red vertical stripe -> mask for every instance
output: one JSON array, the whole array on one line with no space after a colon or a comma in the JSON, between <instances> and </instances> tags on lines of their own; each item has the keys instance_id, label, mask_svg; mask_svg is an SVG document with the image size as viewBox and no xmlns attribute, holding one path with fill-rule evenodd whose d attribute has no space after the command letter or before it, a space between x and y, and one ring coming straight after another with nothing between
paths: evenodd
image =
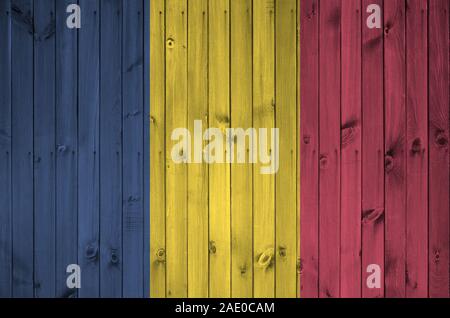
<instances>
[{"instance_id":1,"label":"red vertical stripe","mask_svg":"<svg viewBox=\"0 0 450 318\"><path fill-rule=\"evenodd\" d=\"M427 0L407 0L406 21L406 28L407 98L406 102L407 122L407 192L406 211L407 229L406 242L407 246L406 255L406 297L428 297L428 272L427 268L428 238L428 199L427 184L428 180L427 113L427 30Z\"/></svg>"},{"instance_id":2,"label":"red vertical stripe","mask_svg":"<svg viewBox=\"0 0 450 318\"><path fill-rule=\"evenodd\" d=\"M429 297L449 297L449 164L449 54L449 0L429 0L429 7L429 128L429 145L430 149L429 160Z\"/></svg>"},{"instance_id":3,"label":"red vertical stripe","mask_svg":"<svg viewBox=\"0 0 450 318\"><path fill-rule=\"evenodd\" d=\"M300 176L301 184L300 189L301 193L300 206L301 215L300 219L301 225L300 233L301 273L300 277L301 297L318 297L318 243L318 206L319 202L318 193L318 153L319 149L318 114L318 80L319 76L318 51L319 13L318 0L301 0L300 5L300 20L301 26L300 31L301 51L300 55L301 83L301 172Z\"/></svg>"},{"instance_id":4,"label":"red vertical stripe","mask_svg":"<svg viewBox=\"0 0 450 318\"><path fill-rule=\"evenodd\" d=\"M341 286L341 297L361 297L361 291L361 0L344 0L342 4L341 49L342 70L341 75L342 80L341 113L341 262L340 266Z\"/></svg>"},{"instance_id":5,"label":"red vertical stripe","mask_svg":"<svg viewBox=\"0 0 450 318\"><path fill-rule=\"evenodd\" d=\"M387 297L405 297L405 266L406 260L405 256L406 220L406 164L405 160L406 150L406 128L405 105L406 72L405 63L405 2L401 0L390 0L384 2L385 22L385 62L384 66L385 90L385 192L386 215L385 280Z\"/></svg>"},{"instance_id":6,"label":"red vertical stripe","mask_svg":"<svg viewBox=\"0 0 450 318\"><path fill-rule=\"evenodd\" d=\"M319 104L319 122L320 132L319 145L320 149L319 168L319 280L319 297L339 297L340 291L339 277L340 269L340 83L340 40L341 0L320 1L320 16L319 63L320 67L319 74L320 97Z\"/></svg>"},{"instance_id":7,"label":"red vertical stripe","mask_svg":"<svg viewBox=\"0 0 450 318\"><path fill-rule=\"evenodd\" d=\"M384 154L383 83L383 28L368 29L366 22L368 15L366 8L371 4L377 4L382 8L383 0L363 0L362 34L363 38L362 57L362 125L363 129L362 136L363 161L362 170L362 297L384 297L384 227L385 223L384 216ZM380 266L382 276L380 288L368 288L366 281L368 276L367 267L373 264Z\"/></svg>"}]
</instances>

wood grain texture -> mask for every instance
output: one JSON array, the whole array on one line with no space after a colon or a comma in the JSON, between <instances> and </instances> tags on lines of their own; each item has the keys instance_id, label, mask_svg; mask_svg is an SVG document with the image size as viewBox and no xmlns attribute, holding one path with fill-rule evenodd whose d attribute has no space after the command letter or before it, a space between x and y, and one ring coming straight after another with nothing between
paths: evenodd
<instances>
[{"instance_id":1,"label":"wood grain texture","mask_svg":"<svg viewBox=\"0 0 450 318\"><path fill-rule=\"evenodd\" d=\"M257 129L275 127L275 50L275 4L273 0L257 1L253 3L253 126ZM253 210L254 216L254 297L275 297L275 260L276 256L275 245L275 177L271 175L264 175L260 174L261 163L254 166L253 189L254 197L261 195L254 202Z\"/></svg>"},{"instance_id":2,"label":"wood grain texture","mask_svg":"<svg viewBox=\"0 0 450 318\"><path fill-rule=\"evenodd\" d=\"M101 2L100 49L100 133L100 158L102 163L100 167L100 231L101 235L100 242L100 296L109 298L122 296L122 273L120 269L123 265L122 256L122 161L123 154L122 133L122 58L121 54L122 32L122 2L117 0L110 0Z\"/></svg>"},{"instance_id":3,"label":"wood grain texture","mask_svg":"<svg viewBox=\"0 0 450 318\"><path fill-rule=\"evenodd\" d=\"M123 128L123 190L122 194L123 214L122 220L123 224L122 232L123 238L123 297L138 297L143 295L145 282L144 281L144 257L144 228L148 228L148 224L144 224L144 198L147 194L144 190L143 178L144 160L143 148L144 132L144 107L143 103L144 97L144 65L143 61L144 55L144 45L143 41L144 33L143 23L144 21L143 2L138 0L123 1L123 19L122 30L123 34L122 49L122 71L123 77L122 84L123 104L122 108Z\"/></svg>"},{"instance_id":4,"label":"wood grain texture","mask_svg":"<svg viewBox=\"0 0 450 318\"><path fill-rule=\"evenodd\" d=\"M99 230L100 224L99 203L99 131L100 87L100 67L99 30L100 26L99 9L99 0L90 1L86 0L80 0L80 4L83 8L83 26L79 32L79 71L78 92L79 96L78 105L78 213L78 242L79 246L78 255L79 264L83 270L83 288L79 292L80 297L100 297L99 251L100 235Z\"/></svg>"},{"instance_id":5,"label":"wood grain texture","mask_svg":"<svg viewBox=\"0 0 450 318\"><path fill-rule=\"evenodd\" d=\"M127 1L120 0L90 1L51 0L31 1L2 1L0 8L0 20L2 40L0 44L0 113L0 201L3 205L0 209L0 297L96 297L147 296L149 288L148 244L149 232L149 213L144 214L144 206L149 204L149 180L144 175L149 175L149 158L148 131L150 120L146 109L147 121L144 120L144 104L149 104L149 79L144 70L144 57L149 55L149 39L144 41L144 34L150 29L144 27L144 20L149 21L149 12L143 12L145 0ZM122 213L124 190L123 142L122 125L130 119L122 113L122 78L124 73L129 75L127 107L140 110L136 120L127 127L126 138L132 140L126 150L130 158L137 157L127 167L126 179L127 193L136 188L139 193L139 202L133 194L133 205L139 206L139 225L132 235L127 235L127 247L122 250ZM71 264L80 264L82 288L78 290L67 288L67 266ZM67 28L67 6L74 3L81 5L81 30ZM123 39L123 10L126 6L131 36ZM137 67L127 69L136 62Z\"/></svg>"},{"instance_id":6,"label":"wood grain texture","mask_svg":"<svg viewBox=\"0 0 450 318\"><path fill-rule=\"evenodd\" d=\"M231 283L231 296L240 298L253 296L253 210L253 170L250 165L234 164L231 168ZM252 44L250 40L252 36L252 1L246 0L230 0L231 18L231 54L231 73L230 77L231 85L231 127L253 127L252 94ZM246 149L249 154L250 144Z\"/></svg>"},{"instance_id":7,"label":"wood grain texture","mask_svg":"<svg viewBox=\"0 0 450 318\"><path fill-rule=\"evenodd\" d=\"M406 228L407 226L406 241L406 297L423 298L428 296L428 182L428 148L426 144L428 137L427 125L428 121L428 112L427 87L428 83L427 42L427 1L410 1L406 1L406 72L407 76L406 83L406 123L407 135L406 139L407 167Z\"/></svg>"},{"instance_id":8,"label":"wood grain texture","mask_svg":"<svg viewBox=\"0 0 450 318\"><path fill-rule=\"evenodd\" d=\"M337 10L332 10L340 1L318 1L319 26L315 24L315 3L306 0L303 5L307 10L302 13L301 64L301 132L301 208L301 295L305 297L379 297L402 298L449 297L449 164L448 159L449 99L449 27L448 2L435 0L361 1L341 1L341 19ZM334 172L327 154L322 149L331 148L333 137L337 138L339 128L341 171ZM380 8L380 25L370 26ZM341 109L336 111L336 99L331 96L341 95ZM312 156L317 145L321 150L321 158ZM316 165L320 166L320 176L318 182L314 174ZM330 207L336 207L340 199L340 215ZM341 84L337 84L335 73L340 74ZM335 118L340 118L340 128L334 124ZM319 266L318 279L314 269L315 263ZM336 37L342 46L332 44ZM339 287L339 292L331 292L333 287ZM318 135L319 143L314 142L314 135ZM315 106L317 102L320 106L318 113ZM314 124L319 115L319 126ZM314 44L307 47L307 40ZM318 249L319 259L314 258Z\"/></svg>"},{"instance_id":9,"label":"wood grain texture","mask_svg":"<svg viewBox=\"0 0 450 318\"><path fill-rule=\"evenodd\" d=\"M362 224L362 297L367 298L384 297L384 237L385 233L384 175L384 107L383 56L384 43L383 34L383 28L376 28L370 29L366 27L367 14L363 14L362 23L364 23L362 27L362 100L362 175L361 204L362 212L361 216ZM380 288L368 288L366 281L368 275L367 269L370 264L376 264L380 267L381 275ZM383 1L362 0L362 14L370 4L376 4L382 8Z\"/></svg>"},{"instance_id":10,"label":"wood grain texture","mask_svg":"<svg viewBox=\"0 0 450 318\"><path fill-rule=\"evenodd\" d=\"M167 254L166 297L187 297L187 190L187 164L176 164L171 161L171 147L166 147L166 243ZM166 128L169 133L166 136L166 145L171 145L171 133L174 129L187 126L187 2L184 0L166 1ZM182 149L180 156L188 155L188 149Z\"/></svg>"},{"instance_id":11,"label":"wood grain texture","mask_svg":"<svg viewBox=\"0 0 450 318\"><path fill-rule=\"evenodd\" d=\"M340 272L340 149L340 141L341 79L341 54L340 32L341 18L341 0L333 0L320 2L320 12L319 25L321 32L319 42L320 47L319 56L319 88L321 93L319 100L319 124L320 128L319 145L320 149L319 168L319 265L319 297L339 297L340 293L339 276L335 274Z\"/></svg>"},{"instance_id":12,"label":"wood grain texture","mask_svg":"<svg viewBox=\"0 0 450 318\"><path fill-rule=\"evenodd\" d=\"M34 228L34 263L35 297L55 297L56 245L55 227L56 219L56 188L55 129L54 125L55 117L55 33L47 30L55 30L55 1L51 0L37 1L34 5L35 20L34 71L34 154L35 158L34 169Z\"/></svg>"},{"instance_id":13,"label":"wood grain texture","mask_svg":"<svg viewBox=\"0 0 450 318\"><path fill-rule=\"evenodd\" d=\"M12 122L12 157L11 161L12 183L12 231L13 257L12 280L13 286L12 297L33 297L35 293L33 252L34 240L33 233L34 211L33 202L34 196L33 181L34 156L33 137L33 90L34 46L33 3L29 0L17 0L11 2L12 26L11 46L12 66L11 87L12 93L11 98Z\"/></svg>"},{"instance_id":14,"label":"wood grain texture","mask_svg":"<svg viewBox=\"0 0 450 318\"><path fill-rule=\"evenodd\" d=\"M449 129L449 60L449 1L435 0L429 0L429 37L428 41L429 69L428 85L429 93L428 97L429 107L428 133L429 153L429 248L428 258L429 272L429 297L449 297L449 209Z\"/></svg>"},{"instance_id":15,"label":"wood grain texture","mask_svg":"<svg viewBox=\"0 0 450 318\"><path fill-rule=\"evenodd\" d=\"M11 297L12 293L12 231L11 168L11 136L12 132L11 119L11 38L11 3L9 0L0 2L0 37L5 40L0 42L0 67L3 71L0 74L0 112L2 115L0 118L0 220L0 242L2 243L0 251L0 297L3 298Z\"/></svg>"},{"instance_id":16,"label":"wood grain texture","mask_svg":"<svg viewBox=\"0 0 450 318\"><path fill-rule=\"evenodd\" d=\"M151 8L151 100L151 155L153 159L151 169L151 220L151 296L216 297L295 297L297 293L298 224L297 164L298 96L297 60L298 54L297 21L298 5L296 0L280 1L278 8L275 1L227 0L202 0L188 1L182 6L178 0L155 1ZM275 175L262 175L260 169L264 164L250 162L251 140L250 128L274 128L277 119L280 123L283 143L286 147L280 158L280 167L278 217L275 213L276 205ZM176 141L170 139L174 128L187 128L191 135L191 148L182 152L193 161L189 164L175 164L170 156ZM244 135L236 130L223 141L224 150L215 156L224 157L224 163L206 163L208 148L200 150L201 159L195 149L211 145L209 138L221 138L228 128L243 129ZM274 146L262 143L261 150L256 132L252 139L258 154L275 150ZM203 142L194 141L195 127L194 120L202 121ZM244 157L246 162L238 162L239 140L245 140ZM217 136L205 134L207 128L216 128ZM279 112L277 116L276 87L279 91ZM157 170L165 166L166 175ZM279 248L275 241L278 230Z\"/></svg>"},{"instance_id":17,"label":"wood grain texture","mask_svg":"<svg viewBox=\"0 0 450 318\"><path fill-rule=\"evenodd\" d=\"M297 228L290 225L298 224L297 215L297 165L297 84L297 42L296 29L297 19L296 0L276 1L275 13L276 27L275 39L276 55L275 67L276 71L276 79L275 88L276 92L275 113L275 126L280 128L280 141L278 146L279 156L279 173L277 173L275 186L276 210L275 230L276 234L275 261L276 297L287 298L296 296L297 286L296 266L297 262Z\"/></svg>"},{"instance_id":18,"label":"wood grain texture","mask_svg":"<svg viewBox=\"0 0 450 318\"><path fill-rule=\"evenodd\" d=\"M405 1L387 1L384 5L385 26L384 39L384 53L385 117L385 200L386 224L385 231L386 235L385 240L385 269L386 297L405 297L406 233L406 115L405 102L406 77L405 48Z\"/></svg>"},{"instance_id":19,"label":"wood grain texture","mask_svg":"<svg viewBox=\"0 0 450 318\"><path fill-rule=\"evenodd\" d=\"M56 245L56 297L72 297L77 295L77 291L68 289L66 283L67 275L66 270L67 264L78 264L78 245L73 243L78 241L78 35L66 27L65 11L71 0L55 1L56 9L56 109L56 123L55 121L57 153L56 162L56 234L57 238Z\"/></svg>"},{"instance_id":20,"label":"wood grain texture","mask_svg":"<svg viewBox=\"0 0 450 318\"><path fill-rule=\"evenodd\" d=\"M361 11L361 1L355 0L342 2L341 48L341 59L342 63L341 80L341 186L341 228L340 247L341 251L340 274L341 279L340 296L346 298L356 298L361 296L361 103L362 99L361 88Z\"/></svg>"},{"instance_id":21,"label":"wood grain texture","mask_svg":"<svg viewBox=\"0 0 450 318\"><path fill-rule=\"evenodd\" d=\"M300 207L301 215L300 222L301 226L300 231L300 296L307 298L318 297L319 275L319 185L319 171L318 167L319 151L319 35L319 0L302 0L300 4L300 42L300 75L301 79L300 96L301 113L300 138L300 168L301 172L300 183Z\"/></svg>"},{"instance_id":22,"label":"wood grain texture","mask_svg":"<svg viewBox=\"0 0 450 318\"><path fill-rule=\"evenodd\" d=\"M208 251L208 213L209 209L208 204L209 193L208 184L208 166L203 163L188 166L188 253L188 297L207 297L209 288L208 283L209 264ZM208 125L208 9L208 4L206 0L188 2L189 21L188 28L188 74L189 78L188 85L188 126L190 131L194 131L194 120L201 120L203 128Z\"/></svg>"}]
</instances>

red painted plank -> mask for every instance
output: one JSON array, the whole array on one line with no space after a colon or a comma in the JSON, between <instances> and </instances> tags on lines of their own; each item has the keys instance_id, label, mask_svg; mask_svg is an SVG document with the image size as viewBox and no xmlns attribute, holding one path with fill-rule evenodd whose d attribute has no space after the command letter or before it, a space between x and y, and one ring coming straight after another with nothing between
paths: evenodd
<instances>
[{"instance_id":1,"label":"red painted plank","mask_svg":"<svg viewBox=\"0 0 450 318\"><path fill-rule=\"evenodd\" d=\"M318 85L318 29L319 13L318 0L302 0L300 4L300 34L301 48L300 52L301 114L301 158L300 163L301 167L300 206L301 216L300 220L301 230L300 248L301 254L301 264L300 287L301 297L309 298L318 297L318 238L319 234L318 219L318 153L319 149L318 120L318 100L319 96Z\"/></svg>"},{"instance_id":2,"label":"red painted plank","mask_svg":"<svg viewBox=\"0 0 450 318\"><path fill-rule=\"evenodd\" d=\"M342 56L341 127L341 257L340 269L341 291L341 297L361 297L361 174L361 0L347 0L342 2L341 51Z\"/></svg>"},{"instance_id":3,"label":"red painted plank","mask_svg":"<svg viewBox=\"0 0 450 318\"><path fill-rule=\"evenodd\" d=\"M340 293L339 275L340 271L340 139L340 76L341 72L340 57L340 40L341 0L320 1L320 12L319 25L320 29L319 46L319 85L320 89L319 112L319 125L320 129L319 146L320 150L319 167L319 261L319 297L339 297Z\"/></svg>"},{"instance_id":4,"label":"red painted plank","mask_svg":"<svg viewBox=\"0 0 450 318\"><path fill-rule=\"evenodd\" d=\"M406 257L406 297L428 297L428 271L427 266L428 244L428 182L427 120L428 116L427 99L427 0L407 0L406 21L406 29L407 97L406 103L407 125L407 184L406 219L407 225L406 240L407 244Z\"/></svg>"},{"instance_id":5,"label":"red painted plank","mask_svg":"<svg viewBox=\"0 0 450 318\"><path fill-rule=\"evenodd\" d=\"M385 173L386 235L385 258L385 285L387 297L405 297L406 232L406 127L405 104L406 73L405 64L405 2L401 0L390 0L384 2L385 24L385 61L384 68L385 90Z\"/></svg>"},{"instance_id":6,"label":"red painted plank","mask_svg":"<svg viewBox=\"0 0 450 318\"><path fill-rule=\"evenodd\" d=\"M449 16L449 0L430 0L429 5L429 106L429 224L429 297L449 297L449 149L448 145L449 131Z\"/></svg>"},{"instance_id":7,"label":"red painted plank","mask_svg":"<svg viewBox=\"0 0 450 318\"><path fill-rule=\"evenodd\" d=\"M384 127L383 110L383 29L368 29L366 22L368 15L366 11L369 4L376 4L382 7L383 0L363 0L362 5L363 14L362 27L363 46L362 51L362 71L362 148L363 154L362 177L362 296L366 298L384 297L384 279L381 279L381 288L369 288L366 283L368 275L366 271L368 266L374 264L380 266L382 276L384 272L384 152L384 136L383 131Z\"/></svg>"}]
</instances>

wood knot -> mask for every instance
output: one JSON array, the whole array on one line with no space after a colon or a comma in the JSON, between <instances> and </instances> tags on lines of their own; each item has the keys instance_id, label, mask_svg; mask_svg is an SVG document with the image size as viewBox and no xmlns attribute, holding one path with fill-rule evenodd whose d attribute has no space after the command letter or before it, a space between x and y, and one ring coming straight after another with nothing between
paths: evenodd
<instances>
[{"instance_id":1,"label":"wood knot","mask_svg":"<svg viewBox=\"0 0 450 318\"><path fill-rule=\"evenodd\" d=\"M356 119L352 119L345 123L341 128L341 144L343 148L353 143L359 133L358 121Z\"/></svg>"},{"instance_id":2,"label":"wood knot","mask_svg":"<svg viewBox=\"0 0 450 318\"><path fill-rule=\"evenodd\" d=\"M441 131L436 134L435 141L438 146L438 147L443 148L447 146L448 144L448 139L446 135L443 131Z\"/></svg>"},{"instance_id":3,"label":"wood knot","mask_svg":"<svg viewBox=\"0 0 450 318\"><path fill-rule=\"evenodd\" d=\"M112 249L110 253L110 260L111 264L115 264L114 265L118 264L119 260L119 255L118 257L117 251L116 249Z\"/></svg>"},{"instance_id":4,"label":"wood knot","mask_svg":"<svg viewBox=\"0 0 450 318\"><path fill-rule=\"evenodd\" d=\"M208 250L209 248L209 253L211 254L215 254L216 252L216 245L214 241L210 241L209 243Z\"/></svg>"},{"instance_id":5,"label":"wood knot","mask_svg":"<svg viewBox=\"0 0 450 318\"><path fill-rule=\"evenodd\" d=\"M282 246L279 246L279 256L282 257L286 257L287 254L286 249L287 251L286 247Z\"/></svg>"},{"instance_id":6,"label":"wood knot","mask_svg":"<svg viewBox=\"0 0 450 318\"><path fill-rule=\"evenodd\" d=\"M435 264L439 263L440 259L440 251L438 250L437 249L434 253L434 263L437 263Z\"/></svg>"},{"instance_id":7,"label":"wood knot","mask_svg":"<svg viewBox=\"0 0 450 318\"><path fill-rule=\"evenodd\" d=\"M68 148L64 145L60 145L57 147L57 151L60 153L62 153L66 151L67 149Z\"/></svg>"},{"instance_id":8,"label":"wood knot","mask_svg":"<svg viewBox=\"0 0 450 318\"><path fill-rule=\"evenodd\" d=\"M159 263L164 263L166 258L166 253L164 248L159 248L156 252L156 258Z\"/></svg>"},{"instance_id":9,"label":"wood knot","mask_svg":"<svg viewBox=\"0 0 450 318\"><path fill-rule=\"evenodd\" d=\"M309 135L305 135L303 139L304 143L306 144L310 144L311 140L311 136Z\"/></svg>"},{"instance_id":10,"label":"wood knot","mask_svg":"<svg viewBox=\"0 0 450 318\"><path fill-rule=\"evenodd\" d=\"M385 171L389 173L390 172L393 170L394 166L394 158L390 155L386 155L385 158Z\"/></svg>"},{"instance_id":11,"label":"wood knot","mask_svg":"<svg viewBox=\"0 0 450 318\"><path fill-rule=\"evenodd\" d=\"M372 209L366 210L362 212L362 223L364 224L368 224L376 222L378 220L382 220L384 215L384 209L382 208L375 208L377 209Z\"/></svg>"},{"instance_id":12,"label":"wood knot","mask_svg":"<svg viewBox=\"0 0 450 318\"><path fill-rule=\"evenodd\" d=\"M96 260L98 255L98 248L97 244L89 244L86 246L85 253L85 257L89 260Z\"/></svg>"},{"instance_id":13,"label":"wood knot","mask_svg":"<svg viewBox=\"0 0 450 318\"><path fill-rule=\"evenodd\" d=\"M171 38L168 38L167 41L167 46L169 49L174 48L175 44L175 40Z\"/></svg>"},{"instance_id":14,"label":"wood knot","mask_svg":"<svg viewBox=\"0 0 450 318\"><path fill-rule=\"evenodd\" d=\"M269 248L259 255L257 262L258 266L263 268L267 268L271 266L273 264L274 250L273 248Z\"/></svg>"},{"instance_id":15,"label":"wood knot","mask_svg":"<svg viewBox=\"0 0 450 318\"><path fill-rule=\"evenodd\" d=\"M414 155L415 154L420 154L422 150L422 143L420 138L416 138L412 143L411 149L411 153Z\"/></svg>"},{"instance_id":16,"label":"wood knot","mask_svg":"<svg viewBox=\"0 0 450 318\"><path fill-rule=\"evenodd\" d=\"M328 164L328 157L325 155L321 155L319 160L320 166L320 168L325 169L327 168Z\"/></svg>"},{"instance_id":17,"label":"wood knot","mask_svg":"<svg viewBox=\"0 0 450 318\"><path fill-rule=\"evenodd\" d=\"M243 275L247 272L247 266L248 265L244 264L239 267L240 271L240 274Z\"/></svg>"}]
</instances>

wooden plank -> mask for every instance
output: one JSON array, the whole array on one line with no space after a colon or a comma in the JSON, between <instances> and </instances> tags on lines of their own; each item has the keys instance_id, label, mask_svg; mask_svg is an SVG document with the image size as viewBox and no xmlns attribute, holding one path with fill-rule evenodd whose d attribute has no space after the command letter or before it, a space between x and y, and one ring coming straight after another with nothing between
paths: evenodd
<instances>
[{"instance_id":1,"label":"wooden plank","mask_svg":"<svg viewBox=\"0 0 450 318\"><path fill-rule=\"evenodd\" d=\"M331 0L321 2L319 23L320 33L319 44L320 48L319 55L319 64L320 106L319 117L320 133L319 142L320 146L319 169L319 257L320 261L319 272L319 297L339 297L340 293L339 279L340 267L340 139L340 76L341 72L340 49L341 0Z\"/></svg>"},{"instance_id":2,"label":"wooden plank","mask_svg":"<svg viewBox=\"0 0 450 318\"><path fill-rule=\"evenodd\" d=\"M144 40L144 66L143 70L144 84L144 130L143 147L144 151L143 170L143 175L142 175L144 187L144 243L143 248L144 266L143 271L144 288L143 297L149 298L150 294L150 177L150 101L150 20L150 1L143 0L144 20L143 24Z\"/></svg>"},{"instance_id":3,"label":"wooden plank","mask_svg":"<svg viewBox=\"0 0 450 318\"><path fill-rule=\"evenodd\" d=\"M362 205L362 298L384 297L384 165L384 137L383 60L383 28L368 29L366 22L368 17L367 8L371 3L382 7L382 0L363 0L362 5L363 20L362 33L362 162L362 186L361 191ZM366 281L368 276L367 267L373 264L380 266L382 276L380 288L368 288Z\"/></svg>"},{"instance_id":4,"label":"wooden plank","mask_svg":"<svg viewBox=\"0 0 450 318\"><path fill-rule=\"evenodd\" d=\"M276 125L280 130L280 140L275 151L279 152L279 170L275 177L276 181L276 223L276 254L275 259L276 277L276 297L285 298L295 298L297 289L296 271L297 257L297 176L296 172L297 166L297 72L297 40L296 36L297 20L296 0L276 1L275 15L276 27L276 105L275 109L276 117Z\"/></svg>"},{"instance_id":5,"label":"wooden plank","mask_svg":"<svg viewBox=\"0 0 450 318\"><path fill-rule=\"evenodd\" d=\"M34 168L34 263L35 297L55 297L55 273L56 269L55 230L56 217L55 170L55 70L55 0L45 0L34 2L35 39L34 52L34 153L35 159Z\"/></svg>"},{"instance_id":6,"label":"wooden plank","mask_svg":"<svg viewBox=\"0 0 450 318\"><path fill-rule=\"evenodd\" d=\"M16 0L11 2L12 26L11 35L12 55L12 137L12 170L13 252L13 297L34 297L34 289L33 274L34 270L33 257L33 171L33 35L34 31L33 20L33 5L31 0Z\"/></svg>"},{"instance_id":7,"label":"wooden plank","mask_svg":"<svg viewBox=\"0 0 450 318\"><path fill-rule=\"evenodd\" d=\"M319 152L319 62L319 5L318 0L301 0L300 5L300 47L300 74L301 78L300 101L301 107L300 144L300 168L301 172L300 203L301 217L300 222L301 226L300 231L300 251L301 255L300 266L300 296L307 298L318 297L319 243L319 214L318 210L319 206L319 172L318 168Z\"/></svg>"},{"instance_id":8,"label":"wooden plank","mask_svg":"<svg viewBox=\"0 0 450 318\"><path fill-rule=\"evenodd\" d=\"M361 33L361 1L357 0L342 1L341 50L341 61L342 65L341 78L341 179L341 240L340 247L341 251L340 276L341 284L340 288L341 298L361 298L361 163Z\"/></svg>"},{"instance_id":9,"label":"wooden plank","mask_svg":"<svg viewBox=\"0 0 450 318\"><path fill-rule=\"evenodd\" d=\"M166 271L165 252L165 150L165 42L165 0L155 0L150 2L150 40L151 44L150 49L150 112L151 116L150 135L150 157L151 159L150 180L151 187L150 196L150 296L156 298L166 297L165 284Z\"/></svg>"},{"instance_id":10,"label":"wooden plank","mask_svg":"<svg viewBox=\"0 0 450 318\"><path fill-rule=\"evenodd\" d=\"M429 5L429 28L428 32L429 38L428 42L429 74L428 82L429 88L429 207L429 257L428 261L429 271L429 297L449 297L449 187L449 64L449 3L445 0L430 0Z\"/></svg>"},{"instance_id":11,"label":"wooden plank","mask_svg":"<svg viewBox=\"0 0 450 318\"><path fill-rule=\"evenodd\" d=\"M296 157L297 155L296 188L296 201L297 223L296 221L297 240L296 253L297 251L296 270L296 297L300 299L301 293L301 285L300 281L301 275L301 253L300 249L301 245L300 241L301 227L300 219L301 221L301 203L300 199L301 193L301 163L300 159L301 145L301 107L300 103L301 97L300 93L301 89L301 85L300 81L301 77L300 73L301 59L300 41L301 13L300 11L301 7L301 1L297 0L296 6L297 10L296 17L297 22L296 29L296 40L297 46L296 53L297 57L296 78L297 79L296 96L297 113L296 115L297 129L296 133L297 139L297 150Z\"/></svg>"},{"instance_id":12,"label":"wooden plank","mask_svg":"<svg viewBox=\"0 0 450 318\"><path fill-rule=\"evenodd\" d=\"M55 1L56 9L56 116L56 143L57 147L56 168L56 238L56 297L69 297L77 294L76 290L68 289L66 283L67 276L66 269L69 264L78 264L77 246L78 210L77 190L78 186L78 122L77 118L78 74L78 39L77 32L66 27L66 7L73 2L69 0L59 1Z\"/></svg>"},{"instance_id":13,"label":"wooden plank","mask_svg":"<svg viewBox=\"0 0 450 318\"><path fill-rule=\"evenodd\" d=\"M100 154L101 161L100 170L100 231L101 235L100 248L100 296L109 298L122 296L122 164L122 57L121 53L122 33L122 0L108 0L101 3L100 48Z\"/></svg>"},{"instance_id":14,"label":"wooden plank","mask_svg":"<svg viewBox=\"0 0 450 318\"><path fill-rule=\"evenodd\" d=\"M208 207L208 165L204 164L190 164L187 168L188 182L187 187L188 239L188 297L208 297L208 291ZM194 133L194 120L202 120L202 127L208 127L207 113L208 109L208 70L207 66L208 60L208 2L203 0L188 2L189 17L188 22L188 62L188 94L187 98L188 108L188 130Z\"/></svg>"},{"instance_id":15,"label":"wooden plank","mask_svg":"<svg viewBox=\"0 0 450 318\"><path fill-rule=\"evenodd\" d=\"M79 297L98 297L100 276L99 269L99 241L100 237L99 228L99 139L99 75L99 60L100 52L99 47L100 43L99 38L99 23L100 13L98 0L80 0L79 4L83 11L82 28L78 30L79 34L79 50L78 115L78 147L79 151L78 156L78 260L82 270L82 284L83 288L79 290Z\"/></svg>"},{"instance_id":16,"label":"wooden plank","mask_svg":"<svg viewBox=\"0 0 450 318\"><path fill-rule=\"evenodd\" d=\"M230 198L230 165L215 163L209 166L209 233L210 269L209 296L214 298L219 297L230 297L231 281L231 257ZM229 45L230 39L230 11L229 0L209 0L209 127L218 128L223 132L230 126L230 80L229 67L230 49ZM223 159L227 154L224 146Z\"/></svg>"},{"instance_id":17,"label":"wooden plank","mask_svg":"<svg viewBox=\"0 0 450 318\"><path fill-rule=\"evenodd\" d=\"M428 159L427 146L428 134L427 130L428 120L428 107L427 100L428 78L427 25L427 0L414 1L406 0L406 9L406 72L407 76L406 83L407 90L406 105L406 111L407 139L406 143L407 159L407 192L406 209L407 213L406 252L406 296L414 298L426 298L428 294Z\"/></svg>"},{"instance_id":18,"label":"wooden plank","mask_svg":"<svg viewBox=\"0 0 450 318\"><path fill-rule=\"evenodd\" d=\"M233 142L235 163L231 167L231 274L231 297L252 297L253 293L253 199L253 165L237 163L237 148ZM248 40L252 38L252 0L231 0L230 4L231 16L231 53L231 124L233 128L241 128L246 129L252 127L252 42ZM248 138L246 148L250 154L252 145ZM245 159L248 163L249 158L246 154Z\"/></svg>"},{"instance_id":19,"label":"wooden plank","mask_svg":"<svg viewBox=\"0 0 450 318\"><path fill-rule=\"evenodd\" d=\"M255 129L266 128L270 132L271 128L275 127L275 22L275 4L273 0L266 1L254 1L253 6L253 125ZM253 190L254 196L254 217L254 245L253 249L254 265L254 297L275 297L275 291L275 194L275 176L269 174L265 175L260 172L262 164L254 164ZM263 150L258 143L258 152L268 153L269 145Z\"/></svg>"},{"instance_id":20,"label":"wooden plank","mask_svg":"<svg viewBox=\"0 0 450 318\"><path fill-rule=\"evenodd\" d=\"M0 36L3 40L0 43L0 68L3 70L0 73L0 112L2 115L0 119L0 205L2 207L0 211L0 244L2 247L0 251L0 298L12 297L12 238L11 179L11 2L7 0L0 2Z\"/></svg>"},{"instance_id":21,"label":"wooden plank","mask_svg":"<svg viewBox=\"0 0 450 318\"><path fill-rule=\"evenodd\" d=\"M187 291L187 204L187 167L185 163L177 164L172 161L171 154L173 142L171 136L174 129L187 126L187 10L187 0L168 0L166 4L166 146L166 238L167 260L166 285L166 296L171 297L187 297ZM188 149L183 149L181 155L188 155Z\"/></svg>"},{"instance_id":22,"label":"wooden plank","mask_svg":"<svg viewBox=\"0 0 450 318\"><path fill-rule=\"evenodd\" d=\"M386 297L405 297L406 231L406 122L405 93L406 83L405 38L405 1L393 0L384 3L385 26L384 41L385 39L384 66L385 94L385 186L386 221L385 238L386 244L385 249Z\"/></svg>"},{"instance_id":23,"label":"wooden plank","mask_svg":"<svg viewBox=\"0 0 450 318\"><path fill-rule=\"evenodd\" d=\"M143 198L144 194L143 183L143 118L144 114L143 101L143 35L143 2L139 0L123 1L123 15L122 68L123 78L122 82L123 102L123 193L123 244L123 297L142 297L144 284L143 269L144 259L143 253L144 223Z\"/></svg>"}]
</instances>

